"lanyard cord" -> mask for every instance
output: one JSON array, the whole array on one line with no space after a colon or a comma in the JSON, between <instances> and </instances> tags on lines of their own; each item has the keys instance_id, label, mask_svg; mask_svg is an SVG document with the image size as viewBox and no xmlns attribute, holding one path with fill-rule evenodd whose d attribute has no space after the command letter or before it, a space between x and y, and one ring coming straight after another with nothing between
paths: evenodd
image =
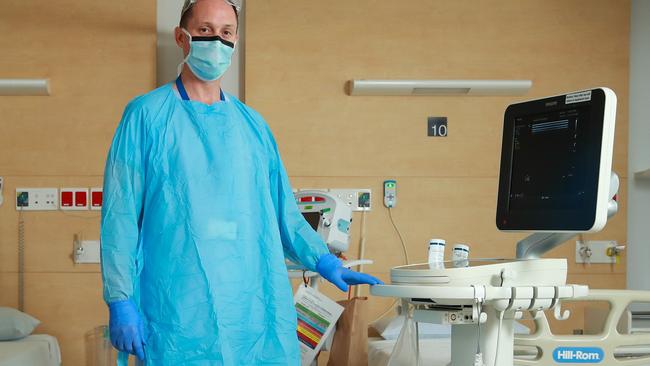
<instances>
[{"instance_id":1,"label":"lanyard cord","mask_svg":"<svg viewBox=\"0 0 650 366\"><path fill-rule=\"evenodd\" d=\"M176 86L181 97L183 101L189 101L190 99L183 84L180 76L179 75L175 82ZM222 101L226 100L222 90L220 88L220 100Z\"/></svg>"}]
</instances>

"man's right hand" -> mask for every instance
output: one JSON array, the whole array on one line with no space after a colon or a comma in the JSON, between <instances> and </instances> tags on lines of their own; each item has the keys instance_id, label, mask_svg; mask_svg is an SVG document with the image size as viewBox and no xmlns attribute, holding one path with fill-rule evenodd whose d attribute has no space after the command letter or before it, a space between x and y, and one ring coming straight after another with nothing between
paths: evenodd
<instances>
[{"instance_id":1,"label":"man's right hand","mask_svg":"<svg viewBox=\"0 0 650 366\"><path fill-rule=\"evenodd\" d=\"M145 360L145 354L144 347L145 345L144 328L142 320L134 303L130 300L125 300L108 303L110 319L109 324L110 338L114 347L120 351L135 355L142 360Z\"/></svg>"}]
</instances>

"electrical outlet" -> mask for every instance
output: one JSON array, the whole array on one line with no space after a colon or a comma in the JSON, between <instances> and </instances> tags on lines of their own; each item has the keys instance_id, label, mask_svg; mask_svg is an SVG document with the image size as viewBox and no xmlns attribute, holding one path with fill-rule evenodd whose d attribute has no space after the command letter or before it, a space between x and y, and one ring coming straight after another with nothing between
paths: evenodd
<instances>
[{"instance_id":1,"label":"electrical outlet","mask_svg":"<svg viewBox=\"0 0 650 366\"><path fill-rule=\"evenodd\" d=\"M16 211L49 211L58 209L58 188L16 188Z\"/></svg>"},{"instance_id":2,"label":"electrical outlet","mask_svg":"<svg viewBox=\"0 0 650 366\"><path fill-rule=\"evenodd\" d=\"M74 247L74 251L73 255L75 263L79 264L94 263L100 263L100 244L99 240L84 240L82 241L76 241Z\"/></svg>"},{"instance_id":3,"label":"electrical outlet","mask_svg":"<svg viewBox=\"0 0 650 366\"><path fill-rule=\"evenodd\" d=\"M359 191L357 194L357 207L361 209L365 209L370 210L371 206L371 192Z\"/></svg>"}]
</instances>

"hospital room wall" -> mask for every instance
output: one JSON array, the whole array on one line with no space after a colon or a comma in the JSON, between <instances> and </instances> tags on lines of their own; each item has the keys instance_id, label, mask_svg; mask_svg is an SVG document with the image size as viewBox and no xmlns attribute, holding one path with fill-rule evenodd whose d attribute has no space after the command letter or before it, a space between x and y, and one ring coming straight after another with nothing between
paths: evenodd
<instances>
[{"instance_id":1,"label":"hospital room wall","mask_svg":"<svg viewBox=\"0 0 650 366\"><path fill-rule=\"evenodd\" d=\"M650 290L650 268L647 263L650 258L650 227L648 223L650 216L650 177L634 177L635 172L650 171L650 106L648 102L650 98L650 51L650 2L642 0L632 0L631 27L630 98L629 189L630 198L628 227L629 237L629 250L630 256L628 276L628 284L631 289Z\"/></svg>"},{"instance_id":2,"label":"hospital room wall","mask_svg":"<svg viewBox=\"0 0 650 366\"><path fill-rule=\"evenodd\" d=\"M0 41L0 78L50 78L51 96L0 97L0 175L5 178L4 203L0 208L0 306L18 307L17 283L18 275L18 226L19 216L14 207L15 187L97 187L102 185L103 168L107 150L125 104L133 97L155 87L155 1L130 1L126 0L85 2L24 0L3 2L0 12L0 32L5 35ZM36 332L55 335L61 344L64 365L84 365L84 334L107 321L107 312L101 296L101 277L98 265L74 265L71 258L74 235L90 240L99 239L99 212L93 211L67 212L24 212L25 264L25 311L42 321Z\"/></svg>"},{"instance_id":3,"label":"hospital room wall","mask_svg":"<svg viewBox=\"0 0 650 366\"><path fill-rule=\"evenodd\" d=\"M610 86L619 95L614 167L621 177L621 211L600 234L586 235L584 239L610 239L626 244L629 35L630 2L601 0L549 1L448 1L416 0L408 2L347 1L305 2L273 0L247 2L245 76L245 100L266 118L274 132L294 188L373 188L372 211L367 214L367 257L376 261L365 270L386 280L390 268L404 263L399 241L382 202L382 180L397 179L398 203L392 214L406 242L413 263L425 261L428 241L433 236L470 244L473 257L514 257L515 244L524 234L500 233L495 228L495 210L504 108L512 102L597 86ZM531 79L534 87L524 96L514 97L419 96L387 97L348 96L345 91L346 80L364 79ZM572 241L547 255L569 259L569 282L588 284L594 288L626 288L626 258L616 265L603 264L575 265L575 245ZM449 136L445 138L426 137L428 116L448 116ZM355 212L350 257L356 258L361 216ZM372 317L380 313L391 300L371 298ZM326 292L339 300L345 296L326 286ZM565 323L568 330L582 325Z\"/></svg>"}]
</instances>

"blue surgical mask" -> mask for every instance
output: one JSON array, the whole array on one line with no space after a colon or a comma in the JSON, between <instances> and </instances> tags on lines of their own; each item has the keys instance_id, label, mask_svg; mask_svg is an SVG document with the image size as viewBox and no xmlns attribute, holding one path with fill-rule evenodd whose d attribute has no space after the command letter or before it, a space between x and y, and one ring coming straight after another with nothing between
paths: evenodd
<instances>
[{"instance_id":1,"label":"blue surgical mask","mask_svg":"<svg viewBox=\"0 0 650 366\"><path fill-rule=\"evenodd\" d=\"M196 36L192 37L190 33L184 29L180 29L189 37L190 43L190 51L179 67L179 74L183 63L187 64L190 69L196 77L204 81L213 81L218 79L223 75L230 65L235 44L223 39L218 36L200 37Z\"/></svg>"}]
</instances>

